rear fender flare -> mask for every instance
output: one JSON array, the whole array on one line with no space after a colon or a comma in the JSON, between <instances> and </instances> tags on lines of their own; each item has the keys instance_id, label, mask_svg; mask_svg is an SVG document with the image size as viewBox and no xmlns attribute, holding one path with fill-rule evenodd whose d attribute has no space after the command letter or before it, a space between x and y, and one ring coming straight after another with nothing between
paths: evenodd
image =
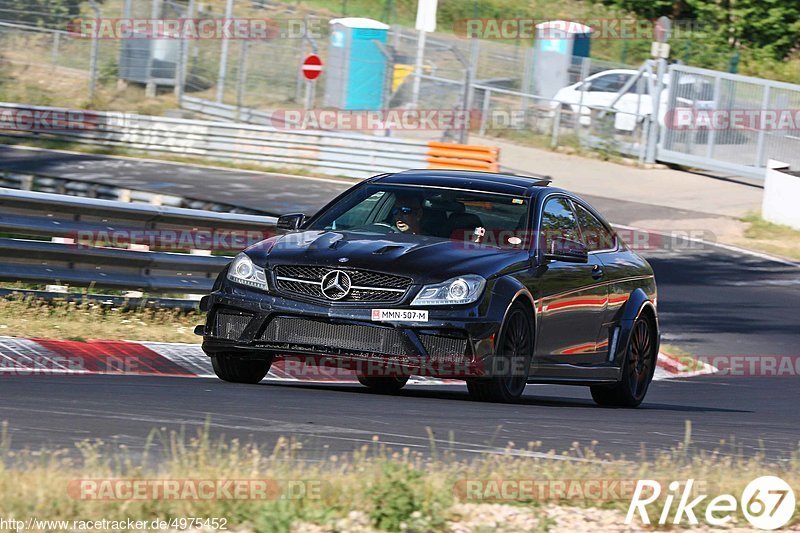
<instances>
[{"instance_id":1,"label":"rear fender flare","mask_svg":"<svg viewBox=\"0 0 800 533\"><path fill-rule=\"evenodd\" d=\"M656 307L641 288L637 288L631 294L622 312L618 325L619 329L615 351L613 360L618 366L621 365L629 343L633 326L636 321L646 309L651 311L655 320L656 336L656 348L658 349L660 345L660 331L658 323L657 312Z\"/></svg>"}]
</instances>

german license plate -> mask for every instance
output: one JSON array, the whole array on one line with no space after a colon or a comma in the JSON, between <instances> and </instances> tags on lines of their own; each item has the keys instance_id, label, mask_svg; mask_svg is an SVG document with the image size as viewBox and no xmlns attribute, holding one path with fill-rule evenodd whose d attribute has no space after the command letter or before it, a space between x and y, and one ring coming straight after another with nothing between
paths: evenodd
<instances>
[{"instance_id":1,"label":"german license plate","mask_svg":"<svg viewBox=\"0 0 800 533\"><path fill-rule=\"evenodd\" d=\"M414 310L392 309L372 309L372 314L371 316L373 321L387 321L410 322L428 322L428 310Z\"/></svg>"}]
</instances>

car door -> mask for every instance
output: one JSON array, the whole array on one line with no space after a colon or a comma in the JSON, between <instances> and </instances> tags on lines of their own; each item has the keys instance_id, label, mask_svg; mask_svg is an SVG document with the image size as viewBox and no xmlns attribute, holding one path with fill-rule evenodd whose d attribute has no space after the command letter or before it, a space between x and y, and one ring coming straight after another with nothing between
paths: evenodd
<instances>
[{"instance_id":1,"label":"car door","mask_svg":"<svg viewBox=\"0 0 800 533\"><path fill-rule=\"evenodd\" d=\"M597 353L592 362L601 363L608 361L608 349L614 343L613 330L616 315L627 300L627 294L617 293L614 281L618 275L618 244L616 235L588 206L574 199L573 205L579 223L584 245L586 246L590 257L600 261L602 269L598 281L605 283L608 299L602 314L601 322L596 341L597 345Z\"/></svg>"},{"instance_id":2,"label":"car door","mask_svg":"<svg viewBox=\"0 0 800 533\"><path fill-rule=\"evenodd\" d=\"M590 255L588 263L571 263L556 261L544 261L541 249L539 253L539 307L540 325L536 341L538 360L543 363L589 364L597 360L598 354L597 342L607 301L607 287L596 277L602 273L602 264L596 256ZM540 215L540 232L539 245L544 250L548 250L553 238L558 237L581 241L582 237L572 203L565 195L555 194L545 199Z\"/></svg>"}]
</instances>

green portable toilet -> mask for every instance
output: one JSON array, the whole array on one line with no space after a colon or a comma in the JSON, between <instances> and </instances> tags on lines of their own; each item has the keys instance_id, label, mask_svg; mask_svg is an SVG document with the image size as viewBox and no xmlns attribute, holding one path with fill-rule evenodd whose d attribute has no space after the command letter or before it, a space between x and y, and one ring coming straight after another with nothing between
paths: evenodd
<instances>
[{"instance_id":1,"label":"green portable toilet","mask_svg":"<svg viewBox=\"0 0 800 533\"><path fill-rule=\"evenodd\" d=\"M373 19L351 17L330 20L331 31L326 70L326 79L324 101L325 106L348 110L379 110L385 105L383 101L386 78L387 60L380 48L387 43L389 26Z\"/></svg>"}]
</instances>

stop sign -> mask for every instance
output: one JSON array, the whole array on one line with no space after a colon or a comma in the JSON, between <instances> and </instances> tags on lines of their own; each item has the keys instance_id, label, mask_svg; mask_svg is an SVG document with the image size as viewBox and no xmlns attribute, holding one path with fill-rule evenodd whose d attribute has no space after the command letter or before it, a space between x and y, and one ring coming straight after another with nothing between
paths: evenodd
<instances>
[{"instance_id":1,"label":"stop sign","mask_svg":"<svg viewBox=\"0 0 800 533\"><path fill-rule=\"evenodd\" d=\"M322 69L322 62L320 58L314 54L310 54L304 61L302 67L302 72L305 78L309 80L313 80L320 76Z\"/></svg>"}]
</instances>

